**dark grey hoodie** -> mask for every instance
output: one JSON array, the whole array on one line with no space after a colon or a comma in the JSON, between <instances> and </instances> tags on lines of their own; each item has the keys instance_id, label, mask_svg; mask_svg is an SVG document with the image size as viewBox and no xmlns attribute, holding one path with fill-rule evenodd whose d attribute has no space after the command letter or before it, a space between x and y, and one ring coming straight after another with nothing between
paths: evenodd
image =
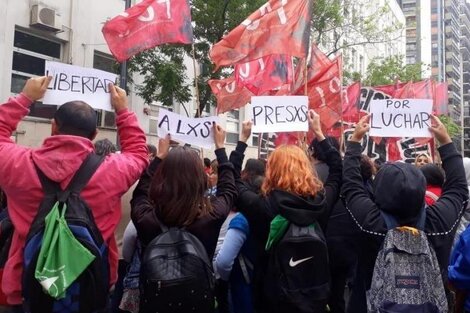
<instances>
[{"instance_id":1,"label":"dark grey hoodie","mask_svg":"<svg viewBox=\"0 0 470 313\"><path fill-rule=\"evenodd\" d=\"M379 210L383 210L395 216L402 225L413 226L424 199L425 189L425 179L419 170L407 164L397 163L386 165L380 170L375 179L375 201L371 200L363 184L360 172L360 160L362 148L360 144L355 142L349 142L344 160L343 171L343 192L348 208L357 224L363 231L372 236L384 236L387 230L386 225ZM441 196L433 205L426 208L425 231L436 253L443 278L447 280L447 268L452 241L460 217L469 195L461 156L457 151L453 143L439 147L439 151L446 177Z\"/></svg>"},{"instance_id":2,"label":"dark grey hoodie","mask_svg":"<svg viewBox=\"0 0 470 313\"><path fill-rule=\"evenodd\" d=\"M395 216L400 224L407 225L412 225L416 223L416 218L426 202L424 202L426 187L426 181L424 176L420 170L415 166L407 163L396 162L394 163L387 163L383 165L376 175L374 182L374 187L375 203L379 209Z\"/></svg>"}]
</instances>

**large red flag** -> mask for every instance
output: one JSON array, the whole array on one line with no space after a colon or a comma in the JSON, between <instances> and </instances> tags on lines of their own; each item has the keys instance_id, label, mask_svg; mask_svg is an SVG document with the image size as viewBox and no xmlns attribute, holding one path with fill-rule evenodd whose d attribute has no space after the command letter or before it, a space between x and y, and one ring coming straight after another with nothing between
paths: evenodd
<instances>
[{"instance_id":1,"label":"large red flag","mask_svg":"<svg viewBox=\"0 0 470 313\"><path fill-rule=\"evenodd\" d=\"M239 64L235 66L235 76L238 83L244 86L254 94L257 95L261 95L268 91L274 90L286 84L291 84L293 79L293 71L292 58L285 55L271 55L243 64Z\"/></svg>"},{"instance_id":2,"label":"large red flag","mask_svg":"<svg viewBox=\"0 0 470 313\"><path fill-rule=\"evenodd\" d=\"M301 58L305 58L307 54L308 39L310 34L310 25L312 6L312 0L270 0L265 4L253 13L243 22L212 47L210 56L217 68L240 63L245 63L272 54L284 54Z\"/></svg>"},{"instance_id":3,"label":"large red flag","mask_svg":"<svg viewBox=\"0 0 470 313\"><path fill-rule=\"evenodd\" d=\"M140 3L130 8L116 17L107 22L102 29L103 34L111 52L119 62L125 61L136 54L143 51L165 43L180 43L187 44L192 43L193 38L191 20L191 15L188 0L145 0Z\"/></svg>"},{"instance_id":4,"label":"large red flag","mask_svg":"<svg viewBox=\"0 0 470 313\"><path fill-rule=\"evenodd\" d=\"M332 64L333 61L328 58L318 47L314 42L311 49L311 56L309 61L307 65L306 64L306 58L300 60L296 67L294 87L293 89L296 90L302 86L304 86L306 81L310 81L314 77L327 66ZM307 68L307 78L305 78L305 65Z\"/></svg>"},{"instance_id":5,"label":"large red flag","mask_svg":"<svg viewBox=\"0 0 470 313\"><path fill-rule=\"evenodd\" d=\"M251 99L253 95L250 91L245 88L237 83L233 76L222 80L209 80L209 84L213 93L217 99L217 113L220 114L245 106Z\"/></svg>"},{"instance_id":6,"label":"large red flag","mask_svg":"<svg viewBox=\"0 0 470 313\"><path fill-rule=\"evenodd\" d=\"M315 110L321 117L321 122L326 129L329 129L341 119L342 109L342 66L341 57L337 57L330 64L323 67L307 84L309 101L309 108ZM304 88L302 85L296 92L295 94L299 95L304 94Z\"/></svg>"}]
</instances>

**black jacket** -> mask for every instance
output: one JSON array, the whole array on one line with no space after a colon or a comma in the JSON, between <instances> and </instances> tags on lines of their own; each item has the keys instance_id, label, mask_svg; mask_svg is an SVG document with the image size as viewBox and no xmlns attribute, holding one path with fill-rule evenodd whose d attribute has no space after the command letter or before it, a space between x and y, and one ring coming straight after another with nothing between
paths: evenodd
<instances>
[{"instance_id":1,"label":"black jacket","mask_svg":"<svg viewBox=\"0 0 470 313\"><path fill-rule=\"evenodd\" d=\"M410 212L417 212L418 206L424 206L425 181L423 182L420 176L416 174L412 165L396 164L385 164L377 174L374 186L375 203L370 197L364 187L360 171L361 144L349 141L344 161L343 178L343 193L348 208L359 227L369 235L384 238L387 228L379 209L383 209L397 218L401 225L406 225L414 220ZM437 200L435 204L426 208L425 231L435 251L444 278L445 280L452 241L455 231L455 227L464 208L463 204L468 198L467 184L461 156L457 151L453 143L439 147L439 151L446 176L446 180L441 197ZM415 190L412 194L411 190Z\"/></svg>"},{"instance_id":2,"label":"black jacket","mask_svg":"<svg viewBox=\"0 0 470 313\"><path fill-rule=\"evenodd\" d=\"M237 201L237 207L244 214L248 221L250 226L250 233L253 237L255 244L256 254L258 258L255 262L255 280L254 278L256 307L262 312L266 309L266 303L259 303L260 296L259 289L262 279L262 270L267 259L267 255L264 248L269 234L270 224L272 220L276 215L280 214L287 219L299 225L303 225L307 226L318 220L321 227L325 227L332 207L338 198L341 187L342 167L341 157L338 151L326 140L319 143L321 148L326 153L329 167L329 176L324 186L324 190L316 194L316 197L301 197L282 190L275 190L265 197L254 192L244 182L239 179L239 172L236 173L237 177L236 181L239 192L239 197ZM239 158L243 159L244 148L239 144L233 153L233 158Z\"/></svg>"},{"instance_id":3,"label":"black jacket","mask_svg":"<svg viewBox=\"0 0 470 313\"><path fill-rule=\"evenodd\" d=\"M204 246L211 260L215 250L220 229L227 216L234 204L237 194L237 190L235 186L233 165L228 160L225 149L219 149L215 151L219 165L218 169L217 196L211 198L212 212L208 215L200 217L191 224L185 228L200 240ZM160 224L155 214L154 207L148 199L148 192L153 175L161 161L160 159L156 158L142 175L133 195L131 202L131 217L137 231L138 236L144 247L148 245L152 239L161 233Z\"/></svg>"}]
</instances>

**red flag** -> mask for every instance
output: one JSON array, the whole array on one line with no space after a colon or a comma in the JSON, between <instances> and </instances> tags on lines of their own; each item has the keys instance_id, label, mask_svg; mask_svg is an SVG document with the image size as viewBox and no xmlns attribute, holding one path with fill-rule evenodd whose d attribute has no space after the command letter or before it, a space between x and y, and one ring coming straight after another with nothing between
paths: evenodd
<instances>
[{"instance_id":1,"label":"red flag","mask_svg":"<svg viewBox=\"0 0 470 313\"><path fill-rule=\"evenodd\" d=\"M299 139L302 135L298 132L284 132L280 133L277 133L277 136L274 141L275 146L278 147L281 145L296 145L299 143Z\"/></svg>"},{"instance_id":2,"label":"red flag","mask_svg":"<svg viewBox=\"0 0 470 313\"><path fill-rule=\"evenodd\" d=\"M361 91L361 82L357 82L347 87L346 91L346 97L344 97L344 101L342 113L343 115L343 120L347 122L359 122L359 102Z\"/></svg>"},{"instance_id":3,"label":"red flag","mask_svg":"<svg viewBox=\"0 0 470 313\"><path fill-rule=\"evenodd\" d=\"M210 56L217 68L240 63L245 63L272 54L284 54L301 58L305 58L307 54L307 44L310 32L310 25L312 6L312 0L270 0L252 14L243 22L212 47Z\"/></svg>"},{"instance_id":4,"label":"red flag","mask_svg":"<svg viewBox=\"0 0 470 313\"><path fill-rule=\"evenodd\" d=\"M305 79L305 66L306 60L302 58L299 62L296 67L294 88L292 89L296 90L302 86L304 86L306 81L310 81L314 77L324 68L329 65L331 65L333 61L328 58L318 47L316 44L312 44L311 52L311 56L309 61L307 65L307 79Z\"/></svg>"},{"instance_id":5,"label":"red flag","mask_svg":"<svg viewBox=\"0 0 470 313\"><path fill-rule=\"evenodd\" d=\"M285 55L271 55L243 64L239 64L235 66L235 76L238 83L244 86L254 94L258 96L263 94L268 91L276 89L286 84L291 84L293 79L292 58Z\"/></svg>"},{"instance_id":6,"label":"red flag","mask_svg":"<svg viewBox=\"0 0 470 313\"><path fill-rule=\"evenodd\" d=\"M331 64L324 67L319 71L319 73L308 82L309 109L313 109L320 115L323 126L328 129L341 119L342 109L342 84L341 80L342 76L342 66L341 57L336 57ZM302 85L295 93L298 95L304 94L304 88Z\"/></svg>"},{"instance_id":7,"label":"red flag","mask_svg":"<svg viewBox=\"0 0 470 313\"><path fill-rule=\"evenodd\" d=\"M187 44L192 43L193 37L192 30L190 9L188 0L144 0L107 22L102 29L103 34L111 52L119 62L125 61L136 54L143 51L165 43L180 43Z\"/></svg>"},{"instance_id":8,"label":"red flag","mask_svg":"<svg viewBox=\"0 0 470 313\"><path fill-rule=\"evenodd\" d=\"M243 87L238 84L233 76L222 80L209 80L209 84L213 93L214 93L217 99L217 113L220 114L242 107L248 103L253 95L250 91Z\"/></svg>"}]
</instances>

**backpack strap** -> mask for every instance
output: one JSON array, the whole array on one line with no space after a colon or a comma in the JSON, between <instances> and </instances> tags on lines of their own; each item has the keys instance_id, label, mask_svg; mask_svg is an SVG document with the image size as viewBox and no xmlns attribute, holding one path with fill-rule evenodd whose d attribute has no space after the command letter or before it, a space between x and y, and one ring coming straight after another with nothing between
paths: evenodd
<instances>
[{"instance_id":1,"label":"backpack strap","mask_svg":"<svg viewBox=\"0 0 470 313\"><path fill-rule=\"evenodd\" d=\"M44 174L39 168L36 163L34 164L39 178L45 194L52 194L57 193L58 200L61 202L65 202L71 192L80 193L83 188L84 188L104 159L104 156L99 156L94 153L90 153L87 157L83 162L80 167L75 174L66 189L62 191L59 183L53 181Z\"/></svg>"},{"instance_id":2,"label":"backpack strap","mask_svg":"<svg viewBox=\"0 0 470 313\"><path fill-rule=\"evenodd\" d=\"M48 178L37 165L38 164L34 163L36 171L42 186L43 190L43 191L46 195L57 194L55 193L59 194L62 191L60 187L59 183L53 181Z\"/></svg>"},{"instance_id":3,"label":"backpack strap","mask_svg":"<svg viewBox=\"0 0 470 313\"><path fill-rule=\"evenodd\" d=\"M105 157L98 155L94 153L90 153L87 157L83 162L64 191L67 196L71 193L80 193L87 184L98 168L104 160Z\"/></svg>"},{"instance_id":4,"label":"backpack strap","mask_svg":"<svg viewBox=\"0 0 470 313\"><path fill-rule=\"evenodd\" d=\"M253 270L254 268L253 264L242 254L239 254L238 259L241 270L246 283L249 284L251 283L250 275L249 274L248 269Z\"/></svg>"},{"instance_id":5,"label":"backpack strap","mask_svg":"<svg viewBox=\"0 0 470 313\"><path fill-rule=\"evenodd\" d=\"M396 218L392 215L383 211L380 211L381 214L386 224L387 228L387 230L390 230L400 226ZM427 207L423 206L420 211L416 224L414 225L417 229L422 230L424 231L426 218L426 208Z\"/></svg>"}]
</instances>

